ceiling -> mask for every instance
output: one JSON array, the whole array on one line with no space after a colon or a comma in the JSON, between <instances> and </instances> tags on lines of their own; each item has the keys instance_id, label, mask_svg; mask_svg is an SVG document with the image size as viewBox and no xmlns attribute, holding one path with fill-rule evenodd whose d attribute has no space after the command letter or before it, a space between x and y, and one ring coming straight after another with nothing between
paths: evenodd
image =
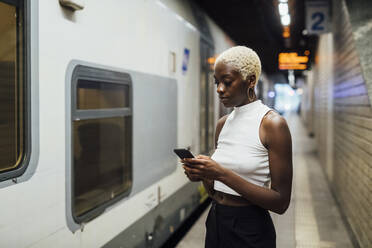
<instances>
[{"instance_id":1,"label":"ceiling","mask_svg":"<svg viewBox=\"0 0 372 248\"><path fill-rule=\"evenodd\" d=\"M278 54L281 52L295 51L302 55L305 50L310 50L310 61L314 60L314 54L317 42L317 36L302 35L305 28L305 7L304 0L288 0L289 12L291 16L290 33L290 37L285 39L282 36L283 28L278 11L278 0L194 0L195 3L202 9L239 45L246 45L256 51L261 58L263 70L266 74L271 75L281 73L287 73L287 71L280 71L278 68ZM302 74L302 71L295 71L296 75Z\"/></svg>"}]
</instances>

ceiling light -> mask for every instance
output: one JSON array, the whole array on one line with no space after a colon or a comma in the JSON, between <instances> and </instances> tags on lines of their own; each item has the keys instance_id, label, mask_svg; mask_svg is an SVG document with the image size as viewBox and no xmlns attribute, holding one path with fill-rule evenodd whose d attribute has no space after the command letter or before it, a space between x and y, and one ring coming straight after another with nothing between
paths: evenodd
<instances>
[{"instance_id":1,"label":"ceiling light","mask_svg":"<svg viewBox=\"0 0 372 248\"><path fill-rule=\"evenodd\" d=\"M280 3L287 3L289 1L287 0L279 0Z\"/></svg>"},{"instance_id":2,"label":"ceiling light","mask_svg":"<svg viewBox=\"0 0 372 248\"><path fill-rule=\"evenodd\" d=\"M279 13L281 16L289 14L288 13L288 4L286 3L281 3L278 5L279 11Z\"/></svg>"},{"instance_id":3,"label":"ceiling light","mask_svg":"<svg viewBox=\"0 0 372 248\"><path fill-rule=\"evenodd\" d=\"M281 22L283 26L288 26L290 23L290 17L287 13L287 15L281 16Z\"/></svg>"},{"instance_id":4,"label":"ceiling light","mask_svg":"<svg viewBox=\"0 0 372 248\"><path fill-rule=\"evenodd\" d=\"M283 30L282 34L283 38L289 38L290 36L290 30L289 26L285 26L284 28L283 26Z\"/></svg>"},{"instance_id":5,"label":"ceiling light","mask_svg":"<svg viewBox=\"0 0 372 248\"><path fill-rule=\"evenodd\" d=\"M284 38L289 38L290 36L290 32L286 31L283 31L282 36Z\"/></svg>"}]
</instances>

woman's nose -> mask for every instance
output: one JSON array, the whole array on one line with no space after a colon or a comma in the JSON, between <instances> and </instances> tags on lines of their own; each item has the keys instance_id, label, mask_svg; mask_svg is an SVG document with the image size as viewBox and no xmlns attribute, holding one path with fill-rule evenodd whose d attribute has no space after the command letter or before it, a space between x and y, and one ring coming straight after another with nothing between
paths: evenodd
<instances>
[{"instance_id":1,"label":"woman's nose","mask_svg":"<svg viewBox=\"0 0 372 248\"><path fill-rule=\"evenodd\" d=\"M223 94L225 91L225 87L223 83L219 83L217 86L217 93L219 94Z\"/></svg>"}]
</instances>

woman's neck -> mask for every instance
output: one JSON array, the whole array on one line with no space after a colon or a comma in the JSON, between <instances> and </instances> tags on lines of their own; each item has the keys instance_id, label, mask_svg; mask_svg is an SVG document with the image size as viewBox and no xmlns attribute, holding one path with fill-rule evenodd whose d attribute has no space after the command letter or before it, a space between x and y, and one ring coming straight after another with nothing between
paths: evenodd
<instances>
[{"instance_id":1,"label":"woman's neck","mask_svg":"<svg viewBox=\"0 0 372 248\"><path fill-rule=\"evenodd\" d=\"M236 106L237 107L238 107L251 103L256 101L257 99L257 98L255 95L254 98L251 99L247 98L247 99L243 101L244 102Z\"/></svg>"}]
</instances>

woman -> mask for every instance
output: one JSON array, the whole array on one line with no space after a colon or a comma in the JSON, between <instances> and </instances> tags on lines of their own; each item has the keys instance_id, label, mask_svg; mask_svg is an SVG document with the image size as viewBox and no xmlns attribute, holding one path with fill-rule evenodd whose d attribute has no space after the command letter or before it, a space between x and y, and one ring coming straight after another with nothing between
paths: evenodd
<instances>
[{"instance_id":1,"label":"woman","mask_svg":"<svg viewBox=\"0 0 372 248\"><path fill-rule=\"evenodd\" d=\"M271 248L276 246L276 234L271 218L267 210L280 214L284 213L289 205L291 195L292 175L292 153L290 132L284 118L257 100L254 89L261 72L261 66L260 59L254 51L244 46L239 46L228 49L216 59L214 76L217 87L217 92L222 103L227 107L234 107L232 113L221 118L217 123L215 139L216 149L212 157L200 155L193 159L186 159L182 160L185 173L191 181L202 181L213 201L206 223L207 230L206 234L205 247L250 247Z\"/></svg>"}]
</instances>

